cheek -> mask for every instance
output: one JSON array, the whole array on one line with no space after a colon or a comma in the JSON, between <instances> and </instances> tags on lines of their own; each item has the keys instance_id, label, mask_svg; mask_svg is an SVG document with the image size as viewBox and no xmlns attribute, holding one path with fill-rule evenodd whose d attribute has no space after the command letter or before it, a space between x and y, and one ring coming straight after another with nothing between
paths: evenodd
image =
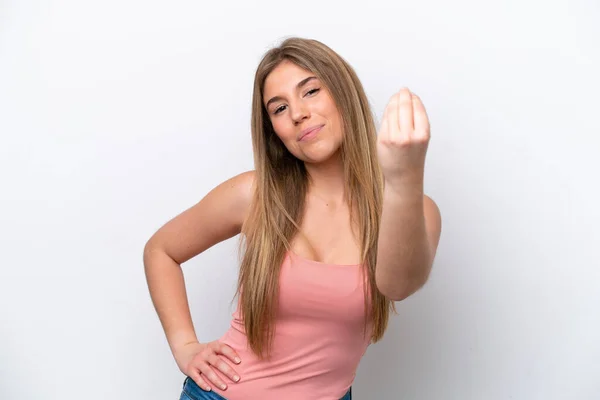
<instances>
[{"instance_id":1,"label":"cheek","mask_svg":"<svg viewBox=\"0 0 600 400\"><path fill-rule=\"evenodd\" d=\"M335 126L336 130L340 129L342 126L341 115L337 109L336 105L333 101L329 99L323 103L321 108L322 112L330 122L331 124Z\"/></svg>"},{"instance_id":2,"label":"cheek","mask_svg":"<svg viewBox=\"0 0 600 400\"><path fill-rule=\"evenodd\" d=\"M336 135L342 137L343 135L343 122L341 116L336 109L333 109L330 115L332 126Z\"/></svg>"},{"instance_id":3,"label":"cheek","mask_svg":"<svg viewBox=\"0 0 600 400\"><path fill-rule=\"evenodd\" d=\"M290 141L288 140L293 139L295 138L294 133L292 129L290 129L290 126L284 122L280 120L276 120L274 121L272 120L271 122L276 134L284 143Z\"/></svg>"}]
</instances>

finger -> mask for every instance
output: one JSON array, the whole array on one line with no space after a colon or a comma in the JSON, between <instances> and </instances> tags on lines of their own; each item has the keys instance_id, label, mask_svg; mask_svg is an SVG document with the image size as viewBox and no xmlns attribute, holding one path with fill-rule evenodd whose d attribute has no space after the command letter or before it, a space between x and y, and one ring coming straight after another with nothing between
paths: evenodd
<instances>
[{"instance_id":1,"label":"finger","mask_svg":"<svg viewBox=\"0 0 600 400\"><path fill-rule=\"evenodd\" d=\"M235 363L238 364L242 361L241 360L237 352L230 347L230 346L223 344L221 344L220 348L219 346L218 352L224 355L230 360Z\"/></svg>"},{"instance_id":2,"label":"finger","mask_svg":"<svg viewBox=\"0 0 600 400\"><path fill-rule=\"evenodd\" d=\"M204 362L200 367L200 371L202 374L205 380L207 380L209 384L215 385L223 390L227 389L227 385L223 381L216 373L211 366Z\"/></svg>"},{"instance_id":3,"label":"finger","mask_svg":"<svg viewBox=\"0 0 600 400\"><path fill-rule=\"evenodd\" d=\"M412 101L414 113L414 125L415 133L420 136L426 136L430 133L430 128L429 121L425 107L420 98L416 94L412 94Z\"/></svg>"},{"instance_id":4,"label":"finger","mask_svg":"<svg viewBox=\"0 0 600 400\"><path fill-rule=\"evenodd\" d=\"M389 114L390 104L389 101L384 109L384 110L378 134L378 139L381 140L387 140L389 132L389 122L388 124L389 118Z\"/></svg>"},{"instance_id":5,"label":"finger","mask_svg":"<svg viewBox=\"0 0 600 400\"><path fill-rule=\"evenodd\" d=\"M398 111L397 109L398 117L398 125L403 137L410 137L414 129L413 121L413 117L412 98L411 93L408 88L402 88L398 94Z\"/></svg>"},{"instance_id":6,"label":"finger","mask_svg":"<svg viewBox=\"0 0 600 400\"><path fill-rule=\"evenodd\" d=\"M399 135L399 131L397 122L398 116L397 112L398 108L397 104L398 102L398 97L395 93L391 98L388 104L388 108L389 108L388 112L387 125L388 135L387 139L391 140Z\"/></svg>"},{"instance_id":7,"label":"finger","mask_svg":"<svg viewBox=\"0 0 600 400\"><path fill-rule=\"evenodd\" d=\"M208 360L210 365L217 369L234 382L239 382L240 378L236 371L226 362L219 357L219 356L215 354Z\"/></svg>"},{"instance_id":8,"label":"finger","mask_svg":"<svg viewBox=\"0 0 600 400\"><path fill-rule=\"evenodd\" d=\"M210 391L211 389L210 385L203 379L201 374L198 371L194 370L189 376L199 387L207 391Z\"/></svg>"}]
</instances>

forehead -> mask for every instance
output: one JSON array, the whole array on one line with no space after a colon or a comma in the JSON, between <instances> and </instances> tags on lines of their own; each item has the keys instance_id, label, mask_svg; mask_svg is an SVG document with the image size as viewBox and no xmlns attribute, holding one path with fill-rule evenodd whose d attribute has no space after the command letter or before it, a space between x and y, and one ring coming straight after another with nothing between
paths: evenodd
<instances>
[{"instance_id":1,"label":"forehead","mask_svg":"<svg viewBox=\"0 0 600 400\"><path fill-rule=\"evenodd\" d=\"M265 80L263 91L264 98L266 99L281 92L285 92L294 90L298 82L305 78L314 74L307 70L302 68L290 61L284 60L275 68L269 74Z\"/></svg>"}]
</instances>

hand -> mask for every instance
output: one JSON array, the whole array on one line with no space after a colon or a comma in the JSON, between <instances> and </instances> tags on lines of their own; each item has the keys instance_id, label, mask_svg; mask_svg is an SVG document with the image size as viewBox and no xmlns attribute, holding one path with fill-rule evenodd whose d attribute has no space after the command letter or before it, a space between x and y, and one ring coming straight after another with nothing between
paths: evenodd
<instances>
[{"instance_id":1,"label":"hand","mask_svg":"<svg viewBox=\"0 0 600 400\"><path fill-rule=\"evenodd\" d=\"M410 92L407 88L403 88L391 98L384 112L381 124L377 142L379 160L386 185L395 191L401 191L407 186L415 187L423 185L425 158L430 138L430 125L424 106L418 96Z\"/></svg>"},{"instance_id":2,"label":"hand","mask_svg":"<svg viewBox=\"0 0 600 400\"><path fill-rule=\"evenodd\" d=\"M204 344L198 343L191 343L177 350L175 356L176 361L180 369L184 374L192 379L198 386L207 391L211 390L211 385L215 385L225 391L227 386L219 377L213 368L217 369L234 382L238 382L240 378L236 371L225 361L221 355L226 357L234 363L238 365L241 361L238 354L229 346L218 341L215 341Z\"/></svg>"}]
</instances>

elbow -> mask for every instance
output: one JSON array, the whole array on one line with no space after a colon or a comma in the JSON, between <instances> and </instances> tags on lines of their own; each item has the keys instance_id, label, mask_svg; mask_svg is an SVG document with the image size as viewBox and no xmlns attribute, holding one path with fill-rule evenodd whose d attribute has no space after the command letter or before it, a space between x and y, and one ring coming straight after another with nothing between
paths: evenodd
<instances>
[{"instance_id":1,"label":"elbow","mask_svg":"<svg viewBox=\"0 0 600 400\"><path fill-rule=\"evenodd\" d=\"M155 242L151 239L145 243L145 244L143 248L143 254L144 260L150 255L154 252L157 246Z\"/></svg>"},{"instance_id":2,"label":"elbow","mask_svg":"<svg viewBox=\"0 0 600 400\"><path fill-rule=\"evenodd\" d=\"M151 257L154 250L154 248L151 242L149 240L145 245L143 249L142 257L143 259L143 266L146 271L149 267L151 263Z\"/></svg>"},{"instance_id":3,"label":"elbow","mask_svg":"<svg viewBox=\"0 0 600 400\"><path fill-rule=\"evenodd\" d=\"M380 292L388 299L392 301L401 301L407 298L411 295L418 290L418 288L412 289L408 285L401 287L390 288L386 285L377 285Z\"/></svg>"},{"instance_id":4,"label":"elbow","mask_svg":"<svg viewBox=\"0 0 600 400\"><path fill-rule=\"evenodd\" d=\"M149 269L160 268L173 265L181 267L181 265L185 260L181 260L172 256L163 243L153 238L151 238L145 245L143 249L143 262L144 268L147 272Z\"/></svg>"},{"instance_id":5,"label":"elbow","mask_svg":"<svg viewBox=\"0 0 600 400\"><path fill-rule=\"evenodd\" d=\"M154 263L154 259L155 259L158 252L162 252L162 247L157 244L154 240L150 239L145 245L143 249L143 261L144 269L146 270L151 267Z\"/></svg>"},{"instance_id":6,"label":"elbow","mask_svg":"<svg viewBox=\"0 0 600 400\"><path fill-rule=\"evenodd\" d=\"M400 301L404 300L416 292L424 286L427 281L428 276L411 277L407 277L393 282L389 280L381 279L377 279L376 285L379 291L387 298L393 301Z\"/></svg>"}]
</instances>

